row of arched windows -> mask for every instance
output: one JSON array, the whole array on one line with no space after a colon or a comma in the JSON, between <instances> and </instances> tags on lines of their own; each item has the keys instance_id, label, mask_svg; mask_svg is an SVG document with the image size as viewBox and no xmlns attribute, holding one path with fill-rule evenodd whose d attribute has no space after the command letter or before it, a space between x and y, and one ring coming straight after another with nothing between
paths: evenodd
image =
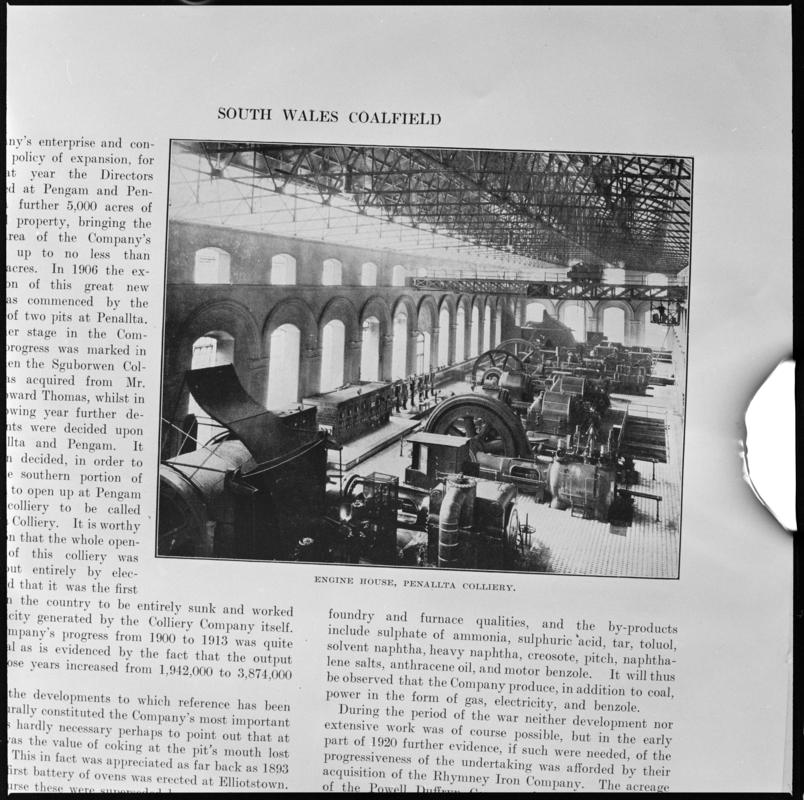
<instances>
[{"instance_id":1,"label":"row of arched windows","mask_svg":"<svg viewBox=\"0 0 804 800\"><path fill-rule=\"evenodd\" d=\"M626 327L626 316L623 307L610 306L603 309L600 319L603 333L609 341L625 344L630 341ZM559 320L570 328L576 341L581 342L585 341L588 328L587 309L583 304L571 301L562 304L558 313ZM646 309L637 319L642 321L642 345L650 347L662 347L666 331L651 323L652 310ZM526 305L526 322L541 323L547 308L539 301L532 301Z\"/></svg>"},{"instance_id":2,"label":"row of arched windows","mask_svg":"<svg viewBox=\"0 0 804 800\"><path fill-rule=\"evenodd\" d=\"M629 276L624 268L605 268L603 271L603 282L608 284L621 285L631 282L639 283L643 285L656 286L667 286L669 281L667 274L657 273L642 274L635 278Z\"/></svg>"},{"instance_id":3,"label":"row of arched windows","mask_svg":"<svg viewBox=\"0 0 804 800\"><path fill-rule=\"evenodd\" d=\"M218 247L206 247L195 252L193 282L197 284L231 284L231 257L229 253ZM270 261L268 281L271 285L297 285L297 263L294 257L284 252L272 257ZM338 259L329 258L322 261L321 284L327 286L335 286L342 285L343 277L343 265ZM378 266L372 262L366 262L361 265L360 276L360 286L376 286L378 282ZM392 286L404 286L408 271L406 267L398 264L392 267ZM423 267L416 274L421 275Z\"/></svg>"},{"instance_id":4,"label":"row of arched windows","mask_svg":"<svg viewBox=\"0 0 804 800\"><path fill-rule=\"evenodd\" d=\"M390 369L382 369L382 325L378 316L370 315L362 321L359 372L359 380L376 381L388 376L393 380L405 378L411 368L417 372L426 372L432 367L446 366L450 361L451 310L444 304L438 315L438 344L433 348L433 332L428 330L417 331L414 341L410 340L409 311L399 308L391 321ZM265 406L274 409L287 408L300 401L301 329L290 322L277 327L271 334L268 345L268 369ZM483 312L484 326L480 328L481 310L476 304L469 310L461 303L455 312L454 345L454 362L475 357L482 351L495 347L502 339L502 314L486 306ZM318 391L327 392L344 385L346 357L346 325L341 319L332 319L321 330L321 358ZM193 343L191 369L234 363L236 340L228 331L210 330ZM627 317L624 308L612 306L601 309L598 321L608 341L626 343L628 339ZM558 310L559 319L570 327L577 341L586 341L588 309L582 303L566 302ZM651 310L639 311L636 319L642 322L640 343L650 347L665 347L666 328L651 323ZM205 420L203 413L190 397L189 410L199 418L199 440L204 442L219 431L218 427ZM546 307L537 301L531 301L526 308L526 320L541 321ZM467 327L467 313L472 316ZM408 354L409 345L412 349L410 361Z\"/></svg>"},{"instance_id":5,"label":"row of arched windows","mask_svg":"<svg viewBox=\"0 0 804 800\"><path fill-rule=\"evenodd\" d=\"M196 251L193 277L194 283L205 284L224 284L231 283L231 255L226 251L217 247L206 247ZM271 257L269 283L273 285L295 285L297 281L296 258L284 252ZM338 259L329 258L322 261L321 284L329 286L342 285L343 265ZM360 278L360 286L376 286L378 281L378 266L372 262L366 262L361 265ZM605 268L603 278L604 282L612 284L622 284L627 281L625 269L619 268ZM668 285L668 276L661 273L651 273L641 277L639 282L647 285L658 286ZM403 265L398 264L392 267L391 286L404 286L408 271ZM427 271L420 267L416 272L417 277L426 277Z\"/></svg>"},{"instance_id":6,"label":"row of arched windows","mask_svg":"<svg viewBox=\"0 0 804 800\"><path fill-rule=\"evenodd\" d=\"M268 370L265 406L272 409L288 408L300 400L301 331L295 324L287 323L278 327L271 333L268 348ZM332 319L321 330L321 361L318 391L322 393L334 390L345 383L346 327L341 319ZM446 306L440 310L438 321L441 332L433 361L433 332L426 330L418 331L415 337L412 367L417 374L448 364L451 312ZM192 347L191 369L234 363L236 342L234 337L226 331L212 330L195 340ZM369 316L362 322L359 378L363 381L381 380L381 322L376 316ZM408 312L403 308L398 310L392 321L392 330L390 378L394 380L407 377L410 366L408 352L410 332ZM500 313L493 315L491 308L486 306L483 338L485 350L499 343L502 327ZM199 418L199 440L203 443L220 430L205 418L203 413L190 396L188 411ZM464 358L466 310L460 305L456 315L455 359L461 362ZM480 352L480 308L473 306L471 320L469 357L476 357Z\"/></svg>"}]
</instances>

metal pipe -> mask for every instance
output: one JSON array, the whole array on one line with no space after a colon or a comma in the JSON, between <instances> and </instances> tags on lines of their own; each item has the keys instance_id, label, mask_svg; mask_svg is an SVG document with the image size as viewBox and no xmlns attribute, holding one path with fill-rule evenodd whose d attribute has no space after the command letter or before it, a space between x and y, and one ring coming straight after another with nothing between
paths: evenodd
<instances>
[{"instance_id":1,"label":"metal pipe","mask_svg":"<svg viewBox=\"0 0 804 800\"><path fill-rule=\"evenodd\" d=\"M440 511L439 522L438 567L461 567L460 546L465 538L471 535L476 484L474 480L460 475L446 479L447 487Z\"/></svg>"}]
</instances>

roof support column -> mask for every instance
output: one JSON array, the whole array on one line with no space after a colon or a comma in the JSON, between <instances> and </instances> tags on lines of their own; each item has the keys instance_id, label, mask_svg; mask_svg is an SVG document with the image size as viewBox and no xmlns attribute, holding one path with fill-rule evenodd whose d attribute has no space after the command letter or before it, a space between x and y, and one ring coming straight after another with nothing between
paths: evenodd
<instances>
[{"instance_id":1,"label":"roof support column","mask_svg":"<svg viewBox=\"0 0 804 800\"><path fill-rule=\"evenodd\" d=\"M299 391L300 397L312 396L319 393L322 351L321 348L314 346L309 346L302 349L300 364L300 384Z\"/></svg>"},{"instance_id":2,"label":"roof support column","mask_svg":"<svg viewBox=\"0 0 804 800\"><path fill-rule=\"evenodd\" d=\"M626 323L627 327L626 344L628 346L641 346L644 341L644 319L636 317L634 319Z\"/></svg>"},{"instance_id":3,"label":"roof support column","mask_svg":"<svg viewBox=\"0 0 804 800\"><path fill-rule=\"evenodd\" d=\"M353 383L360 380L360 372L362 349L362 338L360 338L346 341L344 357L344 383Z\"/></svg>"},{"instance_id":4,"label":"roof support column","mask_svg":"<svg viewBox=\"0 0 804 800\"><path fill-rule=\"evenodd\" d=\"M379 372L380 380L387 381L392 381L391 371L393 352L393 333L387 333L381 336L380 345L380 359Z\"/></svg>"}]
</instances>

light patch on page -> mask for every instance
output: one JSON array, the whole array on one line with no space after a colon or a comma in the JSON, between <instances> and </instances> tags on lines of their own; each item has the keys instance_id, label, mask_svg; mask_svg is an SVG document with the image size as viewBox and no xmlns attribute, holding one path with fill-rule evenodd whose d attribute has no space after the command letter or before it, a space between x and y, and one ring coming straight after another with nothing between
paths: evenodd
<instances>
[{"instance_id":1,"label":"light patch on page","mask_svg":"<svg viewBox=\"0 0 804 800\"><path fill-rule=\"evenodd\" d=\"M795 362L790 360L780 363L755 394L746 412L745 420L746 432L743 454L743 476L761 502L767 507L782 526L791 531L796 530L795 498L796 494L795 459Z\"/></svg>"}]
</instances>

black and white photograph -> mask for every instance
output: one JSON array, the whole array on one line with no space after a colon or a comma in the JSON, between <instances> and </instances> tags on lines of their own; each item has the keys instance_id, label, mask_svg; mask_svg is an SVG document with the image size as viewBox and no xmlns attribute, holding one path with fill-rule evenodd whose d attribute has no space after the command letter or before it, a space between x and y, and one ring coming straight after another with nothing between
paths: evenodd
<instances>
[{"instance_id":1,"label":"black and white photograph","mask_svg":"<svg viewBox=\"0 0 804 800\"><path fill-rule=\"evenodd\" d=\"M689 156L539 151L518 151L172 140L167 221L157 556L674 579L679 576L693 161Z\"/></svg>"}]
</instances>

